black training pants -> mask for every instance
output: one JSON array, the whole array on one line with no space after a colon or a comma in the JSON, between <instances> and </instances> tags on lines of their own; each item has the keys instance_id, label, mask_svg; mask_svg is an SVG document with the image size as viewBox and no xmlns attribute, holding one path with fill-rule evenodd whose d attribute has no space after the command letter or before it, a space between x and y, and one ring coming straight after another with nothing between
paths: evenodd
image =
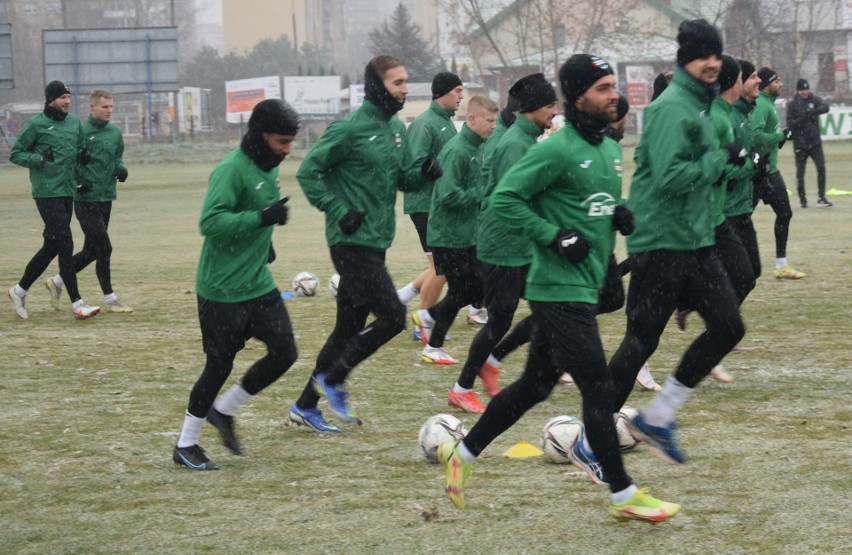
<instances>
[{"instance_id":1,"label":"black training pants","mask_svg":"<svg viewBox=\"0 0 852 555\"><path fill-rule=\"evenodd\" d=\"M804 178L806 170L807 160L810 157L815 163L817 174L818 198L825 198L826 180L826 175L824 155L821 142L813 146L803 147L796 146L794 151L796 167L797 185L797 190L800 202L806 203L806 196Z\"/></svg>"},{"instance_id":2,"label":"black training pants","mask_svg":"<svg viewBox=\"0 0 852 555\"><path fill-rule=\"evenodd\" d=\"M85 236L83 249L74 255L73 259L75 272L78 273L88 266L91 262L96 261L96 274L104 296L112 293L110 262L112 247L107 231L110 218L112 202L82 202L76 201L74 205L75 215Z\"/></svg>"},{"instance_id":3,"label":"black training pants","mask_svg":"<svg viewBox=\"0 0 852 555\"><path fill-rule=\"evenodd\" d=\"M64 283L71 301L75 302L80 299L75 271L73 264L73 239L70 225L73 202L71 197L35 198L36 206L44 223L43 240L43 245L35 254L27 265L23 276L19 281L19 286L28 291L32 285L45 271L53 259L58 257L59 273Z\"/></svg>"}]
</instances>

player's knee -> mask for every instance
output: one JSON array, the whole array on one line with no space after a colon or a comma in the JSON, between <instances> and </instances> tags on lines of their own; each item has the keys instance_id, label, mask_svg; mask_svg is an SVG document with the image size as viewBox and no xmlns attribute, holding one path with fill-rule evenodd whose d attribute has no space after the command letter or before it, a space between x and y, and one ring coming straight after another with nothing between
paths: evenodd
<instances>
[{"instance_id":1,"label":"player's knee","mask_svg":"<svg viewBox=\"0 0 852 555\"><path fill-rule=\"evenodd\" d=\"M387 323L390 333L394 336L400 333L405 329L406 315L406 306L401 303L396 303L391 310Z\"/></svg>"}]
</instances>

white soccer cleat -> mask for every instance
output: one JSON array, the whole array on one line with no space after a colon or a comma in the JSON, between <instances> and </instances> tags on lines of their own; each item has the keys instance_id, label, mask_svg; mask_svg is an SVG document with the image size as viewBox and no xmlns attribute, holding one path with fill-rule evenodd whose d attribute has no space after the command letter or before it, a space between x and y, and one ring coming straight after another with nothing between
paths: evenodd
<instances>
[{"instance_id":1,"label":"white soccer cleat","mask_svg":"<svg viewBox=\"0 0 852 555\"><path fill-rule=\"evenodd\" d=\"M421 359L426 362L438 365L447 365L458 364L459 361L451 356L441 348L437 348L427 345L424 349L421 355Z\"/></svg>"},{"instance_id":2,"label":"white soccer cleat","mask_svg":"<svg viewBox=\"0 0 852 555\"><path fill-rule=\"evenodd\" d=\"M15 291L15 287L14 286L7 291L7 297L13 302L16 313L19 318L24 319L28 319L28 313L25 307L25 296L18 296Z\"/></svg>"},{"instance_id":3,"label":"white soccer cleat","mask_svg":"<svg viewBox=\"0 0 852 555\"><path fill-rule=\"evenodd\" d=\"M117 299L115 301L106 301L106 307L109 312L118 313L128 313L133 312L133 308L126 305Z\"/></svg>"},{"instance_id":4,"label":"white soccer cleat","mask_svg":"<svg viewBox=\"0 0 852 555\"><path fill-rule=\"evenodd\" d=\"M471 307L467 316L467 323L473 325L483 325L487 324L488 320L488 316L487 309L483 308L477 308Z\"/></svg>"},{"instance_id":5,"label":"white soccer cleat","mask_svg":"<svg viewBox=\"0 0 852 555\"><path fill-rule=\"evenodd\" d=\"M59 311L61 309L60 305L60 301L62 292L61 288L57 287L52 277L45 279L45 285L50 295L50 301L52 306L55 311Z\"/></svg>"},{"instance_id":6,"label":"white soccer cleat","mask_svg":"<svg viewBox=\"0 0 852 555\"><path fill-rule=\"evenodd\" d=\"M75 319L80 320L88 319L96 315L101 311L100 307L94 306L89 306L83 303L79 308L75 309L74 312Z\"/></svg>"}]
</instances>

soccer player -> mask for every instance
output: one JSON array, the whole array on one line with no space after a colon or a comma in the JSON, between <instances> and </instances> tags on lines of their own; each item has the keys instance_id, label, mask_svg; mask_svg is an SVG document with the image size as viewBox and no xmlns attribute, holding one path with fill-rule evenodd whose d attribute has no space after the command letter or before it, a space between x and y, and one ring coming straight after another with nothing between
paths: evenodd
<instances>
[{"instance_id":1,"label":"soccer player","mask_svg":"<svg viewBox=\"0 0 852 555\"><path fill-rule=\"evenodd\" d=\"M114 106L112 94L104 89L94 89L90 95L90 116L83 124L84 141L91 154L91 161L80 169L79 184L75 193L74 211L85 236L83 249L73 256L74 272L78 273L92 262L96 260L96 274L103 293L106 307L111 312L125 313L134 311L118 299L112 288L110 262L112 247L107 231L111 214L112 202L117 198L116 181L125 182L128 177L128 171L122 159L124 145L121 130L110 122ZM51 301L55 310L59 310L59 303L64 284L60 274L44 280L51 297Z\"/></svg>"},{"instance_id":2,"label":"soccer player","mask_svg":"<svg viewBox=\"0 0 852 555\"><path fill-rule=\"evenodd\" d=\"M58 257L59 271L66 285L76 319L87 319L99 313L100 307L86 305L79 293L73 259L73 239L70 225L78 164L85 166L92 157L83 142L83 130L79 118L70 111L71 97L69 89L61 81L52 81L45 87L45 103L43 112L33 117L24 124L12 149L10 159L13 163L28 168L35 204L44 223L43 244L27 265L20 281L6 292L13 303L17 317L27 320L26 295L31 286L45 271L53 259Z\"/></svg>"},{"instance_id":3,"label":"soccer player","mask_svg":"<svg viewBox=\"0 0 852 555\"><path fill-rule=\"evenodd\" d=\"M433 254L437 274L446 277L448 285L447 293L442 300L430 308L419 310L411 315L421 332L421 337L425 346L421 356L424 361L441 365L459 363L442 348L445 336L457 313L463 306L482 301L482 281L477 272L476 255L476 226L480 203L484 195L481 146L495 128L499 110L495 102L483 96L475 96L468 102L466 120L460 133L446 144L436 160L445 173L435 183L430 207L427 243Z\"/></svg>"},{"instance_id":4,"label":"soccer player","mask_svg":"<svg viewBox=\"0 0 852 555\"><path fill-rule=\"evenodd\" d=\"M326 398L332 411L346 423L361 423L350 403L345 381L353 369L405 328L406 307L400 301L385 264L385 255L394 237L396 190L416 189L442 172L433 158L417 164L410 156L405 126L395 114L403 107L408 91L408 74L401 60L387 55L378 55L367 64L365 72L365 100L360 108L331 124L304 159L297 173L299 184L311 204L325 213L326 235L332 261L340 276L335 327L318 355L313 375L289 413L290 421L318 432L340 433L340 428L326 421L317 405L321 395ZM376 318L367 326L366 321L371 312Z\"/></svg>"},{"instance_id":5,"label":"soccer player","mask_svg":"<svg viewBox=\"0 0 852 555\"><path fill-rule=\"evenodd\" d=\"M287 197L281 198L278 167L288 154L300 126L299 118L293 109L281 100L267 99L255 105L249 120L248 130L239 147L224 158L211 174L200 217L200 230L204 238L196 279L198 313L206 365L191 391L182 429L173 451L173 462L197 472L215 470L219 467L208 458L199 441L205 420L216 427L226 448L236 455L243 455L243 446L235 434L234 415L246 402L272 384L290 368L298 356L290 319L268 265L272 252L273 226L286 224L288 217ZM218 394L232 371L235 356L252 336L266 344L267 354L252 365L238 382L217 399Z\"/></svg>"},{"instance_id":6,"label":"soccer player","mask_svg":"<svg viewBox=\"0 0 852 555\"><path fill-rule=\"evenodd\" d=\"M521 78L510 88L509 95L517 102L519 114L493 151L490 160L477 224L476 253L479 271L484 287L484 303L488 310L489 319L471 342L467 359L456 382L448 392L448 405L468 412L480 413L486 410L472 387L478 374L491 397L499 392L500 363L491 353L509 330L523 291L532 256L531 241L506 227L490 209L488 199L502 176L522 157L544 131L550 128L558 110L556 91L540 72Z\"/></svg>"},{"instance_id":7,"label":"soccer player","mask_svg":"<svg viewBox=\"0 0 852 555\"><path fill-rule=\"evenodd\" d=\"M804 178L808 158L812 159L816 167L817 174L818 196L817 207L827 208L833 206L825 197L826 182L825 163L819 125L819 116L828 113L830 108L824 100L811 92L809 84L807 80L800 78L797 83L796 89L797 93L787 105L787 124L792 133L796 165L797 183L797 190L802 208L807 208Z\"/></svg>"},{"instance_id":8,"label":"soccer player","mask_svg":"<svg viewBox=\"0 0 852 555\"><path fill-rule=\"evenodd\" d=\"M568 59L558 73L565 102L566 125L549 139L535 145L502 177L491 198L491 207L507 226L533 241L533 259L527 279L526 293L536 324L526 366L520 379L499 392L464 439L458 442L446 442L439 447L438 456L445 466L446 490L456 507L464 508L464 484L472 472L474 459L496 438L515 423L528 410L549 396L563 371L570 371L582 395L586 439L598 455L597 468L583 467L595 481L608 483L612 492L610 512L617 517L661 522L677 513L680 505L661 501L636 488L623 466L613 417L612 386L595 317L599 291L615 241L614 229L631 218L625 208L617 209L621 196L622 163L620 146L603 134L607 124L615 117L618 94L612 67L603 58L579 53Z\"/></svg>"},{"instance_id":9,"label":"soccer player","mask_svg":"<svg viewBox=\"0 0 852 555\"><path fill-rule=\"evenodd\" d=\"M714 246L714 236L717 213L712 208L725 167L730 163L745 163L745 153L736 141L722 146L708 114L721 65L722 41L719 31L704 19L681 22L678 31L677 65L671 84L644 112L644 131L635 154L637 168L634 174L627 204L635 216L635 230L627 239L627 250L634 260L627 298L627 324L625 336L610 362L609 368L615 382L614 407L621 407L626 402L639 369L657 348L661 334L679 301L695 309L704 319L705 329L687 349L673 376L669 377L647 407L633 420L631 432L663 459L672 463L684 463L687 456L678 448L675 436L677 410L683 406L698 385L744 335L744 326L739 313L737 299Z\"/></svg>"},{"instance_id":10,"label":"soccer player","mask_svg":"<svg viewBox=\"0 0 852 555\"><path fill-rule=\"evenodd\" d=\"M408 128L408 143L413 160L434 159L449 140L458 133L452 118L458 110L464 97L462 80L456 75L449 72L441 72L434 76L431 86L433 99L428 110L416 118ZM406 303L420 294L420 309L429 308L437 302L446 281L445 277L436 274L432 253L427 244L428 219L433 187L430 182L421 189L403 192L403 212L408 214L414 225L420 239L421 245L430 265L414 281L401 288L398 292L401 302ZM415 334L419 336L419 330L415 328Z\"/></svg>"},{"instance_id":11,"label":"soccer player","mask_svg":"<svg viewBox=\"0 0 852 555\"><path fill-rule=\"evenodd\" d=\"M763 67L757 72L760 79L760 93L750 117L756 150L770 162L770 167L763 178L756 179L754 191L754 207L761 200L772 208L776 216L774 231L776 249L775 268L772 274L778 279L800 279L807 276L799 271L789 264L786 253L790 225L790 221L793 215L785 183L777 165L778 151L791 136L790 129L780 129L780 117L775 106L775 101L783 87L783 82L771 68Z\"/></svg>"}]
</instances>

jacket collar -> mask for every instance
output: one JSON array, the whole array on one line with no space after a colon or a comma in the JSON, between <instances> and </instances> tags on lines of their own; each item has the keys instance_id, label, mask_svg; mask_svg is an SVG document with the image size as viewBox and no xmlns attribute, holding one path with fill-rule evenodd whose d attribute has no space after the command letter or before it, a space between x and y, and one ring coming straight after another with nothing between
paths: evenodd
<instances>
[{"instance_id":1,"label":"jacket collar","mask_svg":"<svg viewBox=\"0 0 852 555\"><path fill-rule=\"evenodd\" d=\"M683 68L679 66L675 69L673 77L672 83L676 84L702 103L710 103L713 97L712 89L703 82L693 77Z\"/></svg>"},{"instance_id":2,"label":"jacket collar","mask_svg":"<svg viewBox=\"0 0 852 555\"><path fill-rule=\"evenodd\" d=\"M442 118L451 119L455 115L455 111L448 110L439 105L434 99L430 105L429 110L442 117Z\"/></svg>"},{"instance_id":3,"label":"jacket collar","mask_svg":"<svg viewBox=\"0 0 852 555\"><path fill-rule=\"evenodd\" d=\"M482 144L486 140L469 128L466 123L462 127L460 134L462 135L464 140L469 143L476 147Z\"/></svg>"},{"instance_id":4,"label":"jacket collar","mask_svg":"<svg viewBox=\"0 0 852 555\"><path fill-rule=\"evenodd\" d=\"M382 110L374 103L368 99L364 99L362 106L359 109L372 119L385 122L389 121L393 116L388 114Z\"/></svg>"}]
</instances>

